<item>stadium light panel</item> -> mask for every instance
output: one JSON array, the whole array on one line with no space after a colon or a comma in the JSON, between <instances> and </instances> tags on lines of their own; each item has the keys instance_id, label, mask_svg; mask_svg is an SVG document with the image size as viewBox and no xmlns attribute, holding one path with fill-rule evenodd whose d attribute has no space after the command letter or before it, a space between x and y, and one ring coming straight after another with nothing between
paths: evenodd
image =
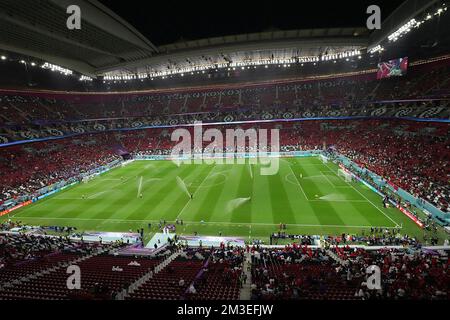
<instances>
[{"instance_id":1,"label":"stadium light panel","mask_svg":"<svg viewBox=\"0 0 450 320\"><path fill-rule=\"evenodd\" d=\"M312 63L322 61L330 61L347 57L355 56L361 54L360 50L349 51L317 56L290 57L286 58L279 58L277 59L273 57L269 59L265 58L254 60L253 59L226 63L215 63L212 65L205 64L192 66L185 68L175 68L177 69L169 68L168 70L158 71L153 70L147 74L138 74L137 78L139 79L153 77L160 77L163 79L172 78L172 75L178 75L190 73L192 76L196 71L198 75L201 71L204 75L206 70L212 70L218 73L220 69L231 71L231 67L235 71L237 67L243 70L257 69L258 66L264 66L264 68L268 68L271 64L279 67L291 67L293 63L297 64ZM111 80L129 80L136 79L136 75L123 74L125 75L105 75L104 79L108 81Z\"/></svg>"}]
</instances>

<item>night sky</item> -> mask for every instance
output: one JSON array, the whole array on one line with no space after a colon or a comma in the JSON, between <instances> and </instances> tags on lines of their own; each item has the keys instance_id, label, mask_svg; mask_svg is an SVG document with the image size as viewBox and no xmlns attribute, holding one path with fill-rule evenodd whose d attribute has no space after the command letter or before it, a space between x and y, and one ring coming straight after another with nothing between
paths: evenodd
<instances>
[{"instance_id":1,"label":"night sky","mask_svg":"<svg viewBox=\"0 0 450 320\"><path fill-rule=\"evenodd\" d=\"M362 0L308 1L302 0L288 1L282 0L264 1L232 0L228 1L212 0L208 1L166 0L98 0L103 4L122 17L156 45L167 44L182 40L192 40L210 37L276 30L281 30L338 27L365 27L367 17L366 8L373 3L380 6L383 20L404 1L402 0Z\"/></svg>"}]
</instances>

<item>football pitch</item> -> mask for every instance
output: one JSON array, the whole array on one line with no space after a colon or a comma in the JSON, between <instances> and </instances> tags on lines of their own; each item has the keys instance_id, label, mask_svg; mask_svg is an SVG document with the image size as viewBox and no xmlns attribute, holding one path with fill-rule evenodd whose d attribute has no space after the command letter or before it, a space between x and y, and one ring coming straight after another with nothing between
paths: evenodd
<instances>
[{"instance_id":1,"label":"football pitch","mask_svg":"<svg viewBox=\"0 0 450 320\"><path fill-rule=\"evenodd\" d=\"M235 236L251 239L262 239L266 241L271 233L277 232L280 222L287 225L286 234L339 234L343 232L357 234L372 227L391 228L401 226L402 233L423 238L423 231L397 209L383 207L381 197L359 182L348 182L338 175L338 166L332 162L324 163L317 157L300 158L280 158L278 174L272 175L260 175L260 164L182 164L178 166L173 161L135 161L125 166L113 169L86 183L81 183L12 213L3 219L12 218L31 225L62 226L73 226L84 231L135 231L139 228L144 228L147 241L158 229L157 224L161 219L173 224L176 219L183 220L183 225L177 225L177 234L189 234ZM187 186L187 193L181 185Z\"/></svg>"}]
</instances>

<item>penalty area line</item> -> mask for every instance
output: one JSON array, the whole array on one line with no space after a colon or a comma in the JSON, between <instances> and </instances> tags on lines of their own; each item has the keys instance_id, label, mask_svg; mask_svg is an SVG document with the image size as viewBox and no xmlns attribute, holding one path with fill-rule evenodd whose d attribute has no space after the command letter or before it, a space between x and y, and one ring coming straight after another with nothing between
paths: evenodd
<instances>
[{"instance_id":1,"label":"penalty area line","mask_svg":"<svg viewBox=\"0 0 450 320\"><path fill-rule=\"evenodd\" d=\"M179 218L184 211L189 205L194 198L194 196L201 187L204 182L209 178L211 174L217 166L215 165L210 171L206 177L204 178L196 189L191 195L191 198L186 202L185 206L181 209L176 218L177 219Z\"/></svg>"},{"instance_id":2,"label":"penalty area line","mask_svg":"<svg viewBox=\"0 0 450 320\"><path fill-rule=\"evenodd\" d=\"M378 207L370 200L363 194L352 185L346 181L341 177L334 171L326 164L325 165L331 170L332 170L335 175L340 179L341 179L350 186L358 193L364 198L374 207L379 211L392 222L396 225L395 226L394 228L400 227L400 225L390 217L383 211Z\"/></svg>"},{"instance_id":3,"label":"penalty area line","mask_svg":"<svg viewBox=\"0 0 450 320\"><path fill-rule=\"evenodd\" d=\"M301 184L300 183L300 182L294 172L291 166L289 164L288 166L290 170L297 182L297 184L301 190L304 196L307 201L311 201L310 200L307 196Z\"/></svg>"}]
</instances>

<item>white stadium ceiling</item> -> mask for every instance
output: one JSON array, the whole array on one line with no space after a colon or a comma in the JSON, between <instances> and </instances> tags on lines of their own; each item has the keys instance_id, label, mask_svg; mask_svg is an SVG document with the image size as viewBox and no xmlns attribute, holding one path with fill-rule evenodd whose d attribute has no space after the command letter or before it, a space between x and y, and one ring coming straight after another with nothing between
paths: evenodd
<instances>
[{"instance_id":1,"label":"white stadium ceiling","mask_svg":"<svg viewBox=\"0 0 450 320\"><path fill-rule=\"evenodd\" d=\"M345 28L277 31L221 37L178 43L156 47L147 39L129 24L110 10L95 0L0 0L0 49L18 53L40 59L89 76L109 76L140 73L161 72L177 68L187 68L194 65L249 61L256 59L286 59L313 56L326 53L335 53L359 49L367 47L368 37L367 29L361 28ZM69 30L66 26L66 21L69 15L66 10L69 5L78 5L81 10L81 30Z\"/></svg>"},{"instance_id":2,"label":"white stadium ceiling","mask_svg":"<svg viewBox=\"0 0 450 320\"><path fill-rule=\"evenodd\" d=\"M338 55L345 58L348 53L355 55L367 48L371 42L377 42L374 38L385 37L377 32L370 34L367 28L336 28L280 31L273 31L211 38L170 44L157 47L128 23L113 12L95 0L0 0L0 50L6 50L37 58L89 76L104 76L108 79L119 77L147 77L152 74L164 74L179 73L190 70L204 70L219 67L246 65L263 61L268 64L273 63L313 61L319 57L334 59ZM78 5L81 9L81 30L69 30L66 26L66 21L69 15L65 11L69 5ZM409 9L396 10L395 15L404 13L408 16L436 0L408 0L400 7Z\"/></svg>"},{"instance_id":3,"label":"white stadium ceiling","mask_svg":"<svg viewBox=\"0 0 450 320\"><path fill-rule=\"evenodd\" d=\"M96 1L82 0L0 0L0 49L19 53L37 58L89 75L95 75L97 69L119 63L134 61L149 57L157 52L156 47L135 29L111 11ZM68 5L78 5L81 9L81 15L82 21L81 30L69 30L65 24L69 16L66 12Z\"/></svg>"},{"instance_id":4,"label":"white stadium ceiling","mask_svg":"<svg viewBox=\"0 0 450 320\"><path fill-rule=\"evenodd\" d=\"M230 65L235 66L241 63L248 63L260 61L286 61L319 56L325 54L336 54L344 52L361 50L367 47L368 41L368 33L366 28L332 28L328 29L319 29L276 31L257 33L211 38L171 44L158 47L158 54L138 61L122 63L103 68L97 70L99 74L111 76L130 73L139 74L164 72L170 70L189 70L197 67L201 68L208 65L212 68L216 65L223 66Z\"/></svg>"}]
</instances>

